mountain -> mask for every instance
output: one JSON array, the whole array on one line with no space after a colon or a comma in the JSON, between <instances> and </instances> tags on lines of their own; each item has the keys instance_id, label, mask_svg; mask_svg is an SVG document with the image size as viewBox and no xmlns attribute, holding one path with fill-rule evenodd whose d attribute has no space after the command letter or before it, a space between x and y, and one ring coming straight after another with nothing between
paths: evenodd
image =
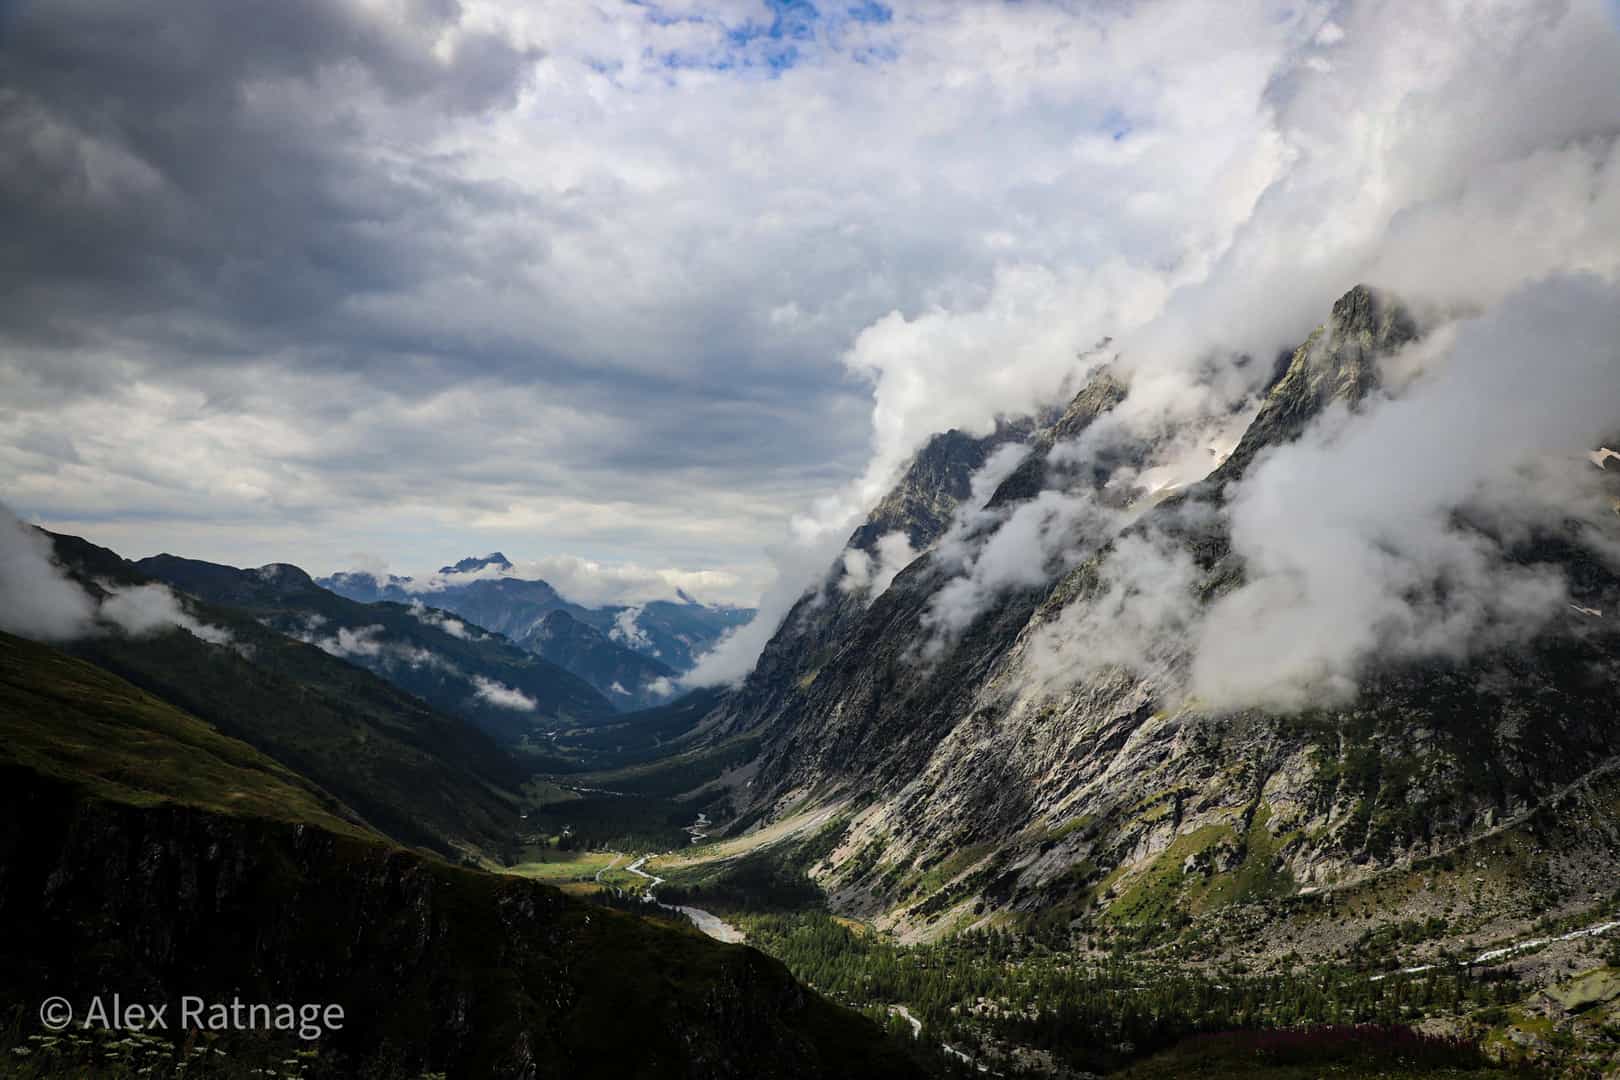
<instances>
[{"instance_id":1,"label":"mountain","mask_svg":"<svg viewBox=\"0 0 1620 1080\"><path fill-rule=\"evenodd\" d=\"M1355 420L1380 387L1381 361L1414 340L1417 326L1400 303L1358 286L1282 367L1228 454L1212 448L1205 476L1177 487L1108 487L1117 467L1141 477L1166 459L1167 445L1103 426L1128 389L1109 367L1099 371L1059 418L1022 438L1023 456L1001 476L981 471L1010 436L937 436L849 543L871 555L879 536L902 531L921 552L880 592L849 588L846 556L785 620L749 678L700 722L720 739L751 731L764 739L758 764L731 793L733 836L773 822L775 836L796 817L838 823L838 836L813 872L837 908L922 937L1019 918L1081 918L1160 930L1249 901L1277 901L1350 888L1419 861L1471 849L1504 829L1545 830L1548 806L1598 814L1589 837L1533 864L1567 893L1620 871L1610 837L1620 818L1604 801L1620 743L1614 703L1620 693L1620 633L1607 614L1620 605L1620 577L1597 552L1620 541L1620 528L1573 521L1503 537L1514 565L1567 579L1570 605L1532 640L1454 660L1441 656L1385 661L1368 669L1354 700L1321 699L1302 709L1213 709L1182 693L1189 644L1167 625L1123 663L1070 656L1071 671L1054 667L1053 632L1083 626L1101 655L1132 629L1120 620L1114 552L1145 549L1185 578L1163 602L1196 617L1249 581L1250 569L1232 549L1228 495L1265 452L1290 443L1330 407ZM965 590L962 552L1016 513L1037 514L1102 505L1061 519L1068 543L978 594ZM1523 894L1494 873L1476 900L1481 911L1519 912ZM1099 450L1089 469L1055 461L1055 449L1083 437ZM1397 922L1423 907L1408 896L1381 913ZM946 601L974 600L971 615L947 619ZM1167 570L1132 588L1178 580Z\"/></svg>"},{"instance_id":2,"label":"mountain","mask_svg":"<svg viewBox=\"0 0 1620 1080\"><path fill-rule=\"evenodd\" d=\"M490 568L502 571L513 570L513 564L501 553L497 551L482 557L467 557L452 565L441 567L439 571L441 575L473 573Z\"/></svg>"},{"instance_id":3,"label":"mountain","mask_svg":"<svg viewBox=\"0 0 1620 1080\"><path fill-rule=\"evenodd\" d=\"M115 986L125 1002L166 1003L174 1026L182 993L214 1003L318 1003L342 1008L341 1025L313 1043L274 1033L208 1035L200 1043L209 1075L287 1075L286 1062L309 1076L567 1076L776 1077L919 1076L920 1072L874 1024L796 984L781 964L755 951L578 901L536 881L462 868L389 846L319 788L259 752L127 682L59 651L0 633L0 916L9 931L0 945L0 994L15 1002L60 995L82 1005ZM96 1041L87 1033L11 1051L12 1067L27 1054L85 1055L73 1074L116 1066L87 1058ZM144 1053L195 1054L192 1040L154 1040ZM142 1039L119 1032L124 1041L103 1051L110 1062ZM29 1062L29 1075L57 1075Z\"/></svg>"},{"instance_id":4,"label":"mountain","mask_svg":"<svg viewBox=\"0 0 1620 1080\"><path fill-rule=\"evenodd\" d=\"M505 745L543 738L547 732L605 718L615 711L614 705L578 676L442 611L414 604L356 602L324 589L299 568L278 563L249 571L165 554L139 560L135 568L203 600L249 612L267 626L377 674L441 710L465 718Z\"/></svg>"},{"instance_id":5,"label":"mountain","mask_svg":"<svg viewBox=\"0 0 1620 1080\"><path fill-rule=\"evenodd\" d=\"M702 655L710 649L727 633L750 622L755 614L754 609L700 603L688 597L678 601L656 600L634 605L616 605L588 610L582 620L606 633L611 640L668 666L680 674L690 671Z\"/></svg>"},{"instance_id":6,"label":"mountain","mask_svg":"<svg viewBox=\"0 0 1620 1080\"><path fill-rule=\"evenodd\" d=\"M499 551L483 557L470 557L441 568L439 576L422 583L396 575L381 580L365 572L338 572L315 583L342 596L363 603L390 601L398 603L428 602L561 664L614 699L610 680L604 686L593 673L608 666L594 649L595 659L576 670L539 647L555 638L539 631L553 612L563 611L578 623L602 633L609 643L660 665L677 675L685 674L724 634L751 621L755 611L726 605L705 605L680 592L677 601L657 600L635 605L614 605L592 608L570 602L546 581L500 574L455 581L455 575L476 574L489 569L512 570L512 565ZM645 692L624 683L636 700L650 701ZM624 666L628 661L622 658L612 663Z\"/></svg>"},{"instance_id":7,"label":"mountain","mask_svg":"<svg viewBox=\"0 0 1620 1080\"><path fill-rule=\"evenodd\" d=\"M216 728L90 663L50 647L0 632L0 750L5 766L71 783L108 800L142 806L184 805L216 813L314 825L336 834L381 841L353 812L323 789L243 742L220 733Z\"/></svg>"},{"instance_id":8,"label":"mountain","mask_svg":"<svg viewBox=\"0 0 1620 1080\"><path fill-rule=\"evenodd\" d=\"M600 630L576 618L561 608L551 612L524 639L525 646L545 659L583 678L607 698L627 708L652 707L667 701L673 691L673 682L677 674L673 668L613 642Z\"/></svg>"},{"instance_id":9,"label":"mountain","mask_svg":"<svg viewBox=\"0 0 1620 1080\"><path fill-rule=\"evenodd\" d=\"M138 634L118 632L86 636L65 646L67 651L106 670L237 739L329 792L370 826L396 842L442 852L497 855L509 849L521 823L515 792L528 774L510 755L468 722L439 711L371 673L267 627L242 611L190 600L186 611L214 641L169 624ZM49 534L57 561L93 593L156 588L154 580L111 551L70 536Z\"/></svg>"}]
</instances>

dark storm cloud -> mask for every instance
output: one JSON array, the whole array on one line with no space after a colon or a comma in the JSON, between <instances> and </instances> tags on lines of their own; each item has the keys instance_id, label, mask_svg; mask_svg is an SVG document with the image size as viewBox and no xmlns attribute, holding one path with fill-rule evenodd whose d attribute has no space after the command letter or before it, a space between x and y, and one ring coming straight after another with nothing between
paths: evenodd
<instances>
[{"instance_id":1,"label":"dark storm cloud","mask_svg":"<svg viewBox=\"0 0 1620 1080\"><path fill-rule=\"evenodd\" d=\"M5 23L0 75L0 138L9 149L0 165L0 226L9 238L0 257L0 310L8 332L68 343L134 323L167 351L229 352L279 339L308 340L309 322L330 322L343 298L355 292L398 289L425 273L423 239L447 228L441 208L446 199L500 200L492 185L474 189L421 162L402 172L379 167L358 129L357 106L415 104L431 116L484 110L512 102L535 56L487 35L460 41L448 63L432 55L433 38L455 9L420 4L409 22L367 18L340 5L306 2L219 5L200 0L147 9L55 0L18 6Z\"/></svg>"},{"instance_id":2,"label":"dark storm cloud","mask_svg":"<svg viewBox=\"0 0 1620 1080\"><path fill-rule=\"evenodd\" d=\"M664 291L639 296L581 281L581 270L639 257L596 234L615 222L632 193L616 176L541 193L469 161L532 87L544 49L471 24L459 3L420 2L391 7L309 2L220 5L197 0L139 10L68 0L20 5L0 17L0 233L0 425L12 447L0 453L0 480L25 510L63 523L274 522L306 529L375 507L423 503L484 519L536 497L583 503L706 505L712 493L751 491L734 542L757 545L760 523L855 469L865 426L861 390L838 370L835 346L821 347L815 365L750 331L746 290L681 284L669 264L648 267ZM647 552L657 537L630 538L619 510L597 526L605 544ZM548 265L556 237L579 241L572 265Z\"/></svg>"}]
</instances>

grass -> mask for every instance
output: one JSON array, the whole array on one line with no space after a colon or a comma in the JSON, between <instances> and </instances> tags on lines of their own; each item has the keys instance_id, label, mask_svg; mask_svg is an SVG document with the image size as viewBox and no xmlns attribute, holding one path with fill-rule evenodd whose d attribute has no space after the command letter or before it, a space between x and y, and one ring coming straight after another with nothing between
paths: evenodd
<instances>
[{"instance_id":1,"label":"grass","mask_svg":"<svg viewBox=\"0 0 1620 1080\"><path fill-rule=\"evenodd\" d=\"M0 761L81 784L103 799L139 806L178 803L226 814L314 825L342 834L378 838L335 798L262 753L96 666L38 644L0 633Z\"/></svg>"},{"instance_id":2,"label":"grass","mask_svg":"<svg viewBox=\"0 0 1620 1080\"><path fill-rule=\"evenodd\" d=\"M1260 805L1242 837L1232 824L1211 824L1175 837L1167 849L1145 868L1126 878L1117 873L1104 882L1120 893L1106 914L1110 920L1135 926L1163 921L1173 911L1199 912L1214 907L1260 899L1273 899L1292 895L1297 887L1291 876L1277 866L1277 855L1298 836L1297 832L1273 837L1267 826L1270 810ZM1225 853L1237 859L1236 864L1218 873L1211 864L1215 855Z\"/></svg>"},{"instance_id":3,"label":"grass","mask_svg":"<svg viewBox=\"0 0 1620 1080\"><path fill-rule=\"evenodd\" d=\"M608 869L626 864L630 860L622 854L607 852L553 852L546 858L519 863L508 870L512 874L557 885L567 882L595 882L597 873L602 872L605 880Z\"/></svg>"},{"instance_id":4,"label":"grass","mask_svg":"<svg viewBox=\"0 0 1620 1080\"><path fill-rule=\"evenodd\" d=\"M542 779L532 779L525 784L522 789L524 796L532 806L541 806L580 799L579 793L554 782Z\"/></svg>"}]
</instances>

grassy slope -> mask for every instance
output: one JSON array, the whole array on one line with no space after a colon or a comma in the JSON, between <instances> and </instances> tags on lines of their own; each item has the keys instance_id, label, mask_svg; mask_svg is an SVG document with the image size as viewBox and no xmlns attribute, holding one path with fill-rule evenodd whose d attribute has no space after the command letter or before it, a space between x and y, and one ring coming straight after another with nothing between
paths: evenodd
<instances>
[{"instance_id":1,"label":"grassy slope","mask_svg":"<svg viewBox=\"0 0 1620 1080\"><path fill-rule=\"evenodd\" d=\"M218 812L315 825L341 834L379 839L334 797L238 740L224 736L204 722L86 662L39 644L0 632L0 761L19 765L42 774L82 784L101 797L142 806L173 802Z\"/></svg>"}]
</instances>

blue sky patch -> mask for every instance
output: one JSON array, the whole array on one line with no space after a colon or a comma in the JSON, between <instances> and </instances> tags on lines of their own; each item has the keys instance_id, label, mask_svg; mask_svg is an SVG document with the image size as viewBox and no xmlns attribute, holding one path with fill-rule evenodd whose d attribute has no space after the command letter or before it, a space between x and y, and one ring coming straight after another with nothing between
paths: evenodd
<instances>
[{"instance_id":1,"label":"blue sky patch","mask_svg":"<svg viewBox=\"0 0 1620 1080\"><path fill-rule=\"evenodd\" d=\"M752 72L771 78L815 60L819 53L844 53L861 64L893 63L901 55L897 43L873 40L870 33L856 28L886 26L894 20L891 7L874 0L822 10L811 0L760 0L760 15L730 24L714 13L678 14L665 10L657 0L625 0L656 27L695 23L713 26L719 33L715 48L660 51L650 47L643 55L665 69Z\"/></svg>"}]
</instances>

